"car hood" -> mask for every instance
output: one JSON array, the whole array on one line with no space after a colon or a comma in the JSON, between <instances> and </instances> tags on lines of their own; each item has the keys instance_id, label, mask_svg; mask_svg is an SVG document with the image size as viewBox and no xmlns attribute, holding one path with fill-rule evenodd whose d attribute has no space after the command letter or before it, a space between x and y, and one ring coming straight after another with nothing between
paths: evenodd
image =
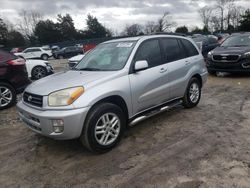
<instances>
[{"instance_id":1,"label":"car hood","mask_svg":"<svg viewBox=\"0 0 250 188\"><path fill-rule=\"evenodd\" d=\"M223 47L222 46L215 48L212 52L212 54L216 55L227 54L237 54L241 55L247 52L250 52L250 46L238 47Z\"/></svg>"},{"instance_id":2,"label":"car hood","mask_svg":"<svg viewBox=\"0 0 250 188\"><path fill-rule=\"evenodd\" d=\"M102 71L64 71L66 72L60 72L44 78L34 82L30 85L27 87L25 91L31 93L39 95L48 95L52 92L59 90L61 90L67 88L79 86L84 86L88 84L98 80L105 81L109 78L112 78L114 75L118 75L116 71L113 72L107 71L100 72Z\"/></svg>"}]
</instances>

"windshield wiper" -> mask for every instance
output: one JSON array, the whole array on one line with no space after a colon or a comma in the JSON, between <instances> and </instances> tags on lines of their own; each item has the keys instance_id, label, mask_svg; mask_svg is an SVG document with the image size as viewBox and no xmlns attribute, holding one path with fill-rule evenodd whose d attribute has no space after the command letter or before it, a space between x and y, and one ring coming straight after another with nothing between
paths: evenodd
<instances>
[{"instance_id":1,"label":"windshield wiper","mask_svg":"<svg viewBox=\"0 0 250 188\"><path fill-rule=\"evenodd\" d=\"M81 68L83 69L79 69L77 70L84 71L101 71L101 69L95 68Z\"/></svg>"}]
</instances>

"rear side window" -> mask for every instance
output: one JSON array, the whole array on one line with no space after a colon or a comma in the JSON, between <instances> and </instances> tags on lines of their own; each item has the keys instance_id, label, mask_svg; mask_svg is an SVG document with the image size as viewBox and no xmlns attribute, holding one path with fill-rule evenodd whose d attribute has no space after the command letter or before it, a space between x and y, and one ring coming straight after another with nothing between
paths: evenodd
<instances>
[{"instance_id":1,"label":"rear side window","mask_svg":"<svg viewBox=\"0 0 250 188\"><path fill-rule=\"evenodd\" d=\"M7 52L0 50L0 63L2 63L13 59L17 59L15 58L17 57Z\"/></svg>"},{"instance_id":2,"label":"rear side window","mask_svg":"<svg viewBox=\"0 0 250 188\"><path fill-rule=\"evenodd\" d=\"M142 43L139 48L137 52L135 57L135 61L143 60L147 60L149 67L154 67L162 64L161 52L159 43L158 39L152 39L154 40L149 40Z\"/></svg>"},{"instance_id":3,"label":"rear side window","mask_svg":"<svg viewBox=\"0 0 250 188\"><path fill-rule=\"evenodd\" d=\"M176 61L181 59L186 58L186 54L184 49L180 46L178 40L174 38L163 38L162 41L163 51L164 49L165 60L168 62Z\"/></svg>"},{"instance_id":4,"label":"rear side window","mask_svg":"<svg viewBox=\"0 0 250 188\"><path fill-rule=\"evenodd\" d=\"M189 41L185 39L181 39L181 41L185 49L188 56L189 57L199 55L199 53L195 46Z\"/></svg>"},{"instance_id":5,"label":"rear side window","mask_svg":"<svg viewBox=\"0 0 250 188\"><path fill-rule=\"evenodd\" d=\"M218 40L217 39L213 37L209 37L208 40L209 44L213 44L218 43Z\"/></svg>"}]
</instances>

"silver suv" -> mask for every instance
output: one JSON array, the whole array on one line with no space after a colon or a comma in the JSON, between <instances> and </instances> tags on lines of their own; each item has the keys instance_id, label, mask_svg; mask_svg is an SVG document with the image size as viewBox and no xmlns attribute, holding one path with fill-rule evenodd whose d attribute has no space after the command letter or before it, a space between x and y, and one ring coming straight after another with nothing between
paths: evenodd
<instances>
[{"instance_id":1,"label":"silver suv","mask_svg":"<svg viewBox=\"0 0 250 188\"><path fill-rule=\"evenodd\" d=\"M190 108L195 107L199 102L201 95L201 89L207 78L207 71L203 57L192 40L184 37L168 35L153 35L151 36L144 36L114 40L102 43L89 53L71 70L58 73L35 82L28 87L24 92L22 101L17 105L20 116L25 123L34 131L45 136L60 140L79 138L85 147L93 151L102 152L106 151L114 147L118 142L122 136L126 127L154 114L182 103L184 107Z\"/></svg>"}]
</instances>

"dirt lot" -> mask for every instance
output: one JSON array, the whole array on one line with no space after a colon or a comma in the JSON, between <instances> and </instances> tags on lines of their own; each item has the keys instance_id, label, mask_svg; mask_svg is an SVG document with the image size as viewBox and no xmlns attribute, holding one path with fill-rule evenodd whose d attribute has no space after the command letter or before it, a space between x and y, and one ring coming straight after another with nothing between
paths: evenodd
<instances>
[{"instance_id":1,"label":"dirt lot","mask_svg":"<svg viewBox=\"0 0 250 188\"><path fill-rule=\"evenodd\" d=\"M232 76L228 75L221 77L209 77L208 82L204 88L201 102L197 108L185 110L181 106L168 112L163 113L143 122L128 130L121 142L115 149L108 153L100 155L93 154L85 150L77 140L67 141L57 141L42 137L29 130L18 118L15 107L0 112L0 187L129 187L173 187L177 188L210 187L250 187L250 76ZM62 63L57 69L61 68Z\"/></svg>"}]
</instances>

